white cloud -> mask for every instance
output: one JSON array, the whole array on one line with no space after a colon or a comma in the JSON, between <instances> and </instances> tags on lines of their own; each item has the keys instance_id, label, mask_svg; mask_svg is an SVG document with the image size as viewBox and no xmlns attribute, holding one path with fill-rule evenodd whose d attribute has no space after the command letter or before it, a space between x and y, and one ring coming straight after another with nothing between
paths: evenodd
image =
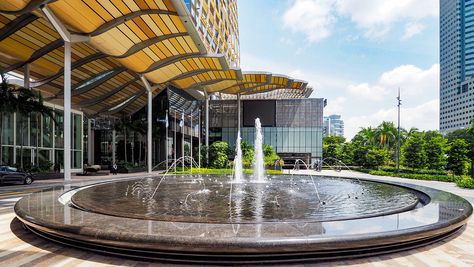
<instances>
[{"instance_id":1,"label":"white cloud","mask_svg":"<svg viewBox=\"0 0 474 267\"><path fill-rule=\"evenodd\" d=\"M374 85L376 86L372 86L367 83L360 83L362 84L354 85L349 85L348 88L348 92L354 96L365 100L379 101L383 99L386 93L387 93L385 88L380 86Z\"/></svg>"},{"instance_id":2,"label":"white cloud","mask_svg":"<svg viewBox=\"0 0 474 267\"><path fill-rule=\"evenodd\" d=\"M365 30L367 38L377 38L382 36L389 32L393 23L408 19L416 21L428 17L433 17L438 16L439 8L439 1L435 0L384 0L335 0L338 13L342 15L347 16L359 27Z\"/></svg>"},{"instance_id":3,"label":"white cloud","mask_svg":"<svg viewBox=\"0 0 474 267\"><path fill-rule=\"evenodd\" d=\"M439 64L434 64L428 70L424 70L412 65L403 65L393 69L393 70L383 73L380 79L379 84L384 87L394 90L400 87L404 95L413 96L428 96L431 98L437 97L439 90L439 70L440 72Z\"/></svg>"},{"instance_id":4,"label":"white cloud","mask_svg":"<svg viewBox=\"0 0 474 267\"><path fill-rule=\"evenodd\" d=\"M438 16L439 10L439 1L435 0L326 0L294 0L290 7L283 15L283 26L291 31L305 34L307 38L310 42L318 42L330 36L334 25L337 21L339 17L347 17L361 29L365 32L365 36L369 38L376 39L383 37L389 32L395 23L407 21L417 21L405 25L405 33L403 38L407 39L421 32L425 27L418 21L425 18Z\"/></svg>"},{"instance_id":5,"label":"white cloud","mask_svg":"<svg viewBox=\"0 0 474 267\"><path fill-rule=\"evenodd\" d=\"M415 127L421 130L431 130L438 129L439 117L439 99L434 99L413 107L404 107L402 104L401 113L401 127L408 129L412 127ZM388 109L381 109L369 115L357 116L350 116L345 118L345 137L349 140L359 131L360 127L366 127L370 126L375 127L379 125L383 121L391 121L397 124L397 108Z\"/></svg>"},{"instance_id":6,"label":"white cloud","mask_svg":"<svg viewBox=\"0 0 474 267\"><path fill-rule=\"evenodd\" d=\"M331 35L331 29L336 20L333 10L334 0L296 0L290 8L284 13L283 18L284 27L294 32L304 33L310 42L317 42L323 40Z\"/></svg>"},{"instance_id":7,"label":"white cloud","mask_svg":"<svg viewBox=\"0 0 474 267\"><path fill-rule=\"evenodd\" d=\"M337 97L334 99L328 99L328 103L326 107L324 109L324 115L326 116L334 114L340 114L343 112L345 105L347 99L344 97Z\"/></svg>"},{"instance_id":8,"label":"white cloud","mask_svg":"<svg viewBox=\"0 0 474 267\"><path fill-rule=\"evenodd\" d=\"M347 91L354 96L362 99L374 101L382 101L387 94L394 92L399 88L401 88L402 96L419 97L427 98L431 99L438 96L439 88L439 64L434 64L429 69L424 70L412 65L403 65L395 68L382 74L377 84L373 85L367 83L363 83L356 85L350 85L347 87Z\"/></svg>"},{"instance_id":9,"label":"white cloud","mask_svg":"<svg viewBox=\"0 0 474 267\"><path fill-rule=\"evenodd\" d=\"M411 38L416 35L422 32L425 28L426 27L422 24L418 22L410 22L405 25L405 32L402 38L402 40L406 40Z\"/></svg>"}]
</instances>

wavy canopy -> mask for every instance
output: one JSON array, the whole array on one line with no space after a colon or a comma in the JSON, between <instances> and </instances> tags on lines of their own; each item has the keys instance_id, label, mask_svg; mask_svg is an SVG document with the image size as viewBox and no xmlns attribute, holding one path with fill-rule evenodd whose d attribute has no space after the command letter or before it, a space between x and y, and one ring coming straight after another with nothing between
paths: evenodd
<instances>
[{"instance_id":1,"label":"wavy canopy","mask_svg":"<svg viewBox=\"0 0 474 267\"><path fill-rule=\"evenodd\" d=\"M63 64L64 52L63 41L41 10L45 4L50 10L72 33L89 37L88 42L72 44L72 105L90 113L120 113L131 114L146 105L146 92L138 77L143 74L157 89L163 89L170 84L177 88L185 90L193 89L232 94L251 94L280 89L289 89L298 90L306 94L310 90L306 82L281 75L262 72L243 72L239 69L231 68L223 55L217 54L209 54L199 37L182 0L48 0L13 0L0 2L0 70L4 72L12 71L22 74L27 63L30 70L31 86L43 92L49 101L59 101L63 94ZM156 90L155 95L161 90Z\"/></svg>"}]
</instances>

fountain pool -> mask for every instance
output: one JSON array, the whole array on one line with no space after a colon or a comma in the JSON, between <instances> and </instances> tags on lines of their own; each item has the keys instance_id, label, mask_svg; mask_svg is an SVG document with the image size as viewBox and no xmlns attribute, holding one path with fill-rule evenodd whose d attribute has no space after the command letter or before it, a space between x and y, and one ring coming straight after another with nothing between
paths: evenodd
<instances>
[{"instance_id":1,"label":"fountain pool","mask_svg":"<svg viewBox=\"0 0 474 267\"><path fill-rule=\"evenodd\" d=\"M156 194L152 192L161 179L156 177L106 182L72 189L61 187L32 194L19 200L15 206L17 217L33 232L48 239L85 249L138 258L191 263L213 263L218 264L296 262L359 257L387 253L422 246L439 240L455 233L461 228L472 213L472 206L465 199L449 193L425 187L396 183L384 183L335 177L315 177L295 175L268 176L266 183L232 183L232 176L198 175L170 175L163 181ZM316 199L313 182L318 186L321 200Z\"/></svg>"}]
</instances>

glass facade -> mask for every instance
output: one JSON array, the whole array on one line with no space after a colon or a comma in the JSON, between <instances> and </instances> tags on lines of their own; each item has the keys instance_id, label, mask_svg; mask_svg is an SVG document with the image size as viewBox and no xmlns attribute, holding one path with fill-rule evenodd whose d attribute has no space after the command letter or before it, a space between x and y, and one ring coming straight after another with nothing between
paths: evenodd
<instances>
[{"instance_id":1,"label":"glass facade","mask_svg":"<svg viewBox=\"0 0 474 267\"><path fill-rule=\"evenodd\" d=\"M252 121L261 114L262 101L267 102L272 106L274 102L274 112L267 121L274 121L272 126L262 127L264 143L272 146L278 154L306 154L313 160L323 157L322 156L323 115L324 99L288 99L286 100L252 100L242 101L242 113L241 115L242 121L247 120ZM210 143L221 140L228 142L231 147L235 147L237 135L237 100L215 100L210 102ZM254 127L241 127L242 139L254 145L255 131ZM267 111L264 116L269 116Z\"/></svg>"},{"instance_id":2,"label":"glass facade","mask_svg":"<svg viewBox=\"0 0 474 267\"><path fill-rule=\"evenodd\" d=\"M474 118L474 10L474 0L441 0L440 3L440 130L445 133L460 129L470 127L470 120Z\"/></svg>"},{"instance_id":3,"label":"glass facade","mask_svg":"<svg viewBox=\"0 0 474 267\"><path fill-rule=\"evenodd\" d=\"M38 114L33 113L27 116L16 113L6 114L3 115L2 137L1 143L2 147L2 164L18 167L27 170L33 166L44 165L51 162L54 165L59 164L62 169L63 159L63 148L64 136L63 121L64 121L62 109L58 107L51 106L55 111L56 124L52 118ZM82 156L83 146L82 141L83 131L82 124L83 116L81 112L74 111L72 114L72 153L72 169L79 172L82 168Z\"/></svg>"}]
</instances>

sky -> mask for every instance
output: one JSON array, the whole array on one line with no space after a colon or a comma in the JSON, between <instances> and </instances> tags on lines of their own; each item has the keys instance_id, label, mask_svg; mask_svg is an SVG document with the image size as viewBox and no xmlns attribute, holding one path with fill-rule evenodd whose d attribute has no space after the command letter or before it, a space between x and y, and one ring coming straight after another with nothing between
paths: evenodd
<instances>
[{"instance_id":1,"label":"sky","mask_svg":"<svg viewBox=\"0 0 474 267\"><path fill-rule=\"evenodd\" d=\"M323 115L340 114L345 122L345 137L350 140L362 127L375 127L383 121L397 121L397 94L400 87L402 101L401 118L401 127L408 129L415 127L421 130L439 129L439 0L257 0L238 0L239 16L241 67L244 71L267 71L287 75L308 81L314 90L311 97L328 99L328 103Z\"/></svg>"}]
</instances>

